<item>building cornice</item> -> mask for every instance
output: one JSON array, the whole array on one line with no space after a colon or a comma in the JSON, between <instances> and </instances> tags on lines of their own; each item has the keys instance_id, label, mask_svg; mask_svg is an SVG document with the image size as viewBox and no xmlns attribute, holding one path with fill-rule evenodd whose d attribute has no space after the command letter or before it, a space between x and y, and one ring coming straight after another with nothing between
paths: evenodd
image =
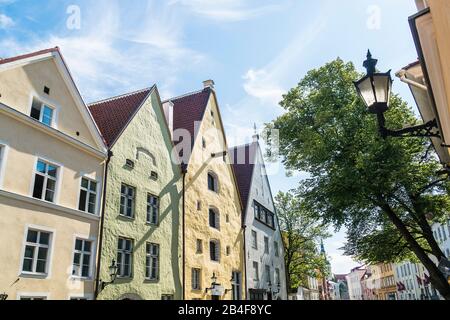
<instances>
[{"instance_id":1,"label":"building cornice","mask_svg":"<svg viewBox=\"0 0 450 320\"><path fill-rule=\"evenodd\" d=\"M99 221L100 217L97 215L88 214L81 211L69 208L59 205L53 203L47 202L26 196L15 193L9 192L4 190L0 190L0 196L3 196L7 198L24 202L30 204L55 210L72 215L87 219L94 221Z\"/></svg>"},{"instance_id":2,"label":"building cornice","mask_svg":"<svg viewBox=\"0 0 450 320\"><path fill-rule=\"evenodd\" d=\"M0 102L0 113L3 113L27 125L45 133L58 139L75 147L96 157L102 159L106 159L107 155L106 152L101 151L90 146L80 141L75 139L64 133L54 128L47 126L16 110Z\"/></svg>"}]
</instances>

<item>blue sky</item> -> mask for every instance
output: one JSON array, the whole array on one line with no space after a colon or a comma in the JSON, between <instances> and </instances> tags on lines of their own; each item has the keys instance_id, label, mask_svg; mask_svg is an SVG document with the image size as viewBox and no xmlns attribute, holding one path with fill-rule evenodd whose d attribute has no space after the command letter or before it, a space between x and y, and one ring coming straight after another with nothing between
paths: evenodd
<instances>
[{"instance_id":1,"label":"blue sky","mask_svg":"<svg viewBox=\"0 0 450 320\"><path fill-rule=\"evenodd\" d=\"M380 60L379 69L396 71L417 58L407 18L416 11L413 0L234 0L212 0L122 1L118 0L76 1L52 0L44 1L22 0L0 0L0 56L5 57L49 47L59 46L84 97L87 102L151 86L157 84L163 99L200 89L204 80L214 78L230 145L248 142L251 138L254 122L260 128L284 111L277 104L283 92L296 85L306 72L338 57L361 66L368 48ZM341 231L325 242L335 273L346 273L357 264L338 250L345 242L345 233ZM271 171L270 177L274 193L295 188L304 175L286 177L284 169ZM413 100L407 86L396 80L393 89L412 104ZM80 29L71 19L79 7Z\"/></svg>"}]
</instances>

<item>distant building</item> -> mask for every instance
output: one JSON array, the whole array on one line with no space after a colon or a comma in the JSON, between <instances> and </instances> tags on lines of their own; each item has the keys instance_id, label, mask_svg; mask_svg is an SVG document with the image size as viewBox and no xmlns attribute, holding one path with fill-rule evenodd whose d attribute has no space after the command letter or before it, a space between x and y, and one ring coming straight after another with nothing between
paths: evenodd
<instances>
[{"instance_id":1,"label":"distant building","mask_svg":"<svg viewBox=\"0 0 450 320\"><path fill-rule=\"evenodd\" d=\"M349 299L352 300L363 300L363 293L361 284L361 280L364 275L366 272L366 268L362 267L357 267L353 269L352 269L350 273L346 276L347 283L348 285Z\"/></svg>"}]
</instances>

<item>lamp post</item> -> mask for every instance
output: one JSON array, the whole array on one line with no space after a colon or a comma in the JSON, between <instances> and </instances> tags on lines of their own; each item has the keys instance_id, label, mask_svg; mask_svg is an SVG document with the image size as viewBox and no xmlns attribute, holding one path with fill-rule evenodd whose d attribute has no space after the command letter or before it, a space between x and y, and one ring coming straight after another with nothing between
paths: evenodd
<instances>
[{"instance_id":1,"label":"lamp post","mask_svg":"<svg viewBox=\"0 0 450 320\"><path fill-rule=\"evenodd\" d=\"M206 294L208 291L212 291L214 290L219 286L221 285L217 283L217 278L215 273L213 273L213 276L211 278L212 281L211 286L210 288L206 288Z\"/></svg>"},{"instance_id":2,"label":"lamp post","mask_svg":"<svg viewBox=\"0 0 450 320\"><path fill-rule=\"evenodd\" d=\"M105 282L101 280L100 279L101 285L101 290L104 290L105 287L109 285L114 283L116 281L117 277L118 270L118 266L115 260L113 259L111 264L109 267L109 273L111 280L110 282Z\"/></svg>"},{"instance_id":3,"label":"lamp post","mask_svg":"<svg viewBox=\"0 0 450 320\"><path fill-rule=\"evenodd\" d=\"M393 81L391 75L391 71L384 73L377 72L376 67L378 60L372 58L372 56L369 49L367 55L367 59L363 65L366 68L367 72L366 76L354 83L357 91L359 95L364 102L368 109L369 113L376 114L377 116L380 135L385 139L389 136L394 137L431 137L440 138L440 135L436 119L430 121L424 124L397 130L392 130L385 127L385 118L384 113L389 110L389 105L392 89L392 85Z\"/></svg>"}]
</instances>

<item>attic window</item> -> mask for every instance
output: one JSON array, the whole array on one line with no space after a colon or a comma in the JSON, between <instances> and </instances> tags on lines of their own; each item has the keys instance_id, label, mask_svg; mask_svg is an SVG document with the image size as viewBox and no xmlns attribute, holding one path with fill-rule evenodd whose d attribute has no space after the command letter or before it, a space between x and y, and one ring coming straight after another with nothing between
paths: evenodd
<instances>
[{"instance_id":1,"label":"attic window","mask_svg":"<svg viewBox=\"0 0 450 320\"><path fill-rule=\"evenodd\" d=\"M48 95L50 94L50 88L46 86L44 86L44 93Z\"/></svg>"},{"instance_id":2,"label":"attic window","mask_svg":"<svg viewBox=\"0 0 450 320\"><path fill-rule=\"evenodd\" d=\"M158 180L159 175L158 174L157 172L153 171L151 173L151 179L155 181Z\"/></svg>"},{"instance_id":3,"label":"attic window","mask_svg":"<svg viewBox=\"0 0 450 320\"><path fill-rule=\"evenodd\" d=\"M203 149L206 149L206 141L204 137L202 139L202 145Z\"/></svg>"},{"instance_id":4,"label":"attic window","mask_svg":"<svg viewBox=\"0 0 450 320\"><path fill-rule=\"evenodd\" d=\"M46 125L51 127L53 124L54 118L54 108L51 107L34 97L33 97L30 116L36 120Z\"/></svg>"},{"instance_id":5,"label":"attic window","mask_svg":"<svg viewBox=\"0 0 450 320\"><path fill-rule=\"evenodd\" d=\"M125 167L130 169L134 169L135 165L134 161L133 161L129 159L127 159L126 162Z\"/></svg>"}]
</instances>

